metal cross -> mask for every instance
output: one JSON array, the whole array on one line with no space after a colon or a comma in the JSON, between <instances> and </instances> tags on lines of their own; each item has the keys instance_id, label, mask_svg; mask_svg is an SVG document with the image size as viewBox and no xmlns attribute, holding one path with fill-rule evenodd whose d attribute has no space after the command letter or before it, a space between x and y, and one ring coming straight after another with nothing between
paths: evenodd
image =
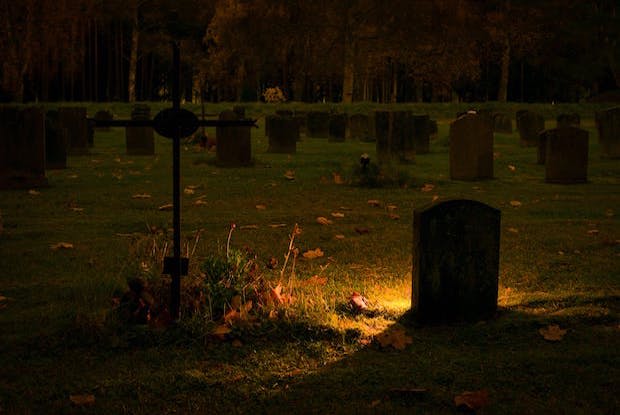
<instances>
[{"instance_id":1,"label":"metal cross","mask_svg":"<svg viewBox=\"0 0 620 415\"><path fill-rule=\"evenodd\" d=\"M173 75L172 94L173 104L171 108L164 109L155 116L153 120L100 120L88 119L94 126L107 127L152 127L159 135L173 139L173 257L165 257L164 268L164 273L170 273L172 278L171 287L170 310L171 317L176 321L180 315L180 277L187 274L188 258L181 258L180 211L180 139L192 135L201 126L232 127L244 126L251 127L256 127L256 120L247 119L237 120L200 120L192 112L180 108L180 48L178 42L173 42Z\"/></svg>"}]
</instances>

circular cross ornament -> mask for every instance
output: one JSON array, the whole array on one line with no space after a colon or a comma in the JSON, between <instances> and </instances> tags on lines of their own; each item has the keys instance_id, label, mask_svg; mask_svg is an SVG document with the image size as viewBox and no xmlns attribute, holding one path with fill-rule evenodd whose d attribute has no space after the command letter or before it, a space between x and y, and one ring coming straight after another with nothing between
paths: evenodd
<instances>
[{"instance_id":1,"label":"circular cross ornament","mask_svg":"<svg viewBox=\"0 0 620 415\"><path fill-rule=\"evenodd\" d=\"M195 114L190 111L183 109L168 108L161 111L156 115L153 121L153 127L156 132L163 137L172 138L176 136L182 138L190 136L198 129L199 121Z\"/></svg>"}]
</instances>

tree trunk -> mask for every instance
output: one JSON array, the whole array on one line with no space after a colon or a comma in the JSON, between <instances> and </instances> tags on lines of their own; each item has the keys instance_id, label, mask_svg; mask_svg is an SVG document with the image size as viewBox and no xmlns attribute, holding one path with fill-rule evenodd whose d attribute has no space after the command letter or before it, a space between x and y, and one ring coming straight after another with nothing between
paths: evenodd
<instances>
[{"instance_id":1,"label":"tree trunk","mask_svg":"<svg viewBox=\"0 0 620 415\"><path fill-rule=\"evenodd\" d=\"M140 34L138 24L138 5L136 4L134 16L134 20L132 28L131 40L130 59L129 63L128 84L128 102L136 102L136 83L137 67L138 57L139 35Z\"/></svg>"},{"instance_id":2,"label":"tree trunk","mask_svg":"<svg viewBox=\"0 0 620 415\"><path fill-rule=\"evenodd\" d=\"M397 102L398 92L398 75L397 64L393 62L392 65L392 83L391 100L390 98L391 103L395 103Z\"/></svg>"},{"instance_id":3,"label":"tree trunk","mask_svg":"<svg viewBox=\"0 0 620 415\"><path fill-rule=\"evenodd\" d=\"M355 69L354 65L355 51L355 43L353 39L352 30L349 23L350 17L349 19L350 5L345 12L344 39L344 54L342 99L342 103L353 103L354 81L354 73Z\"/></svg>"},{"instance_id":4,"label":"tree trunk","mask_svg":"<svg viewBox=\"0 0 620 415\"><path fill-rule=\"evenodd\" d=\"M501 59L500 68L501 69L499 87L497 100L500 102L507 102L508 85L509 77L510 55L511 49L510 45L510 41L508 37L504 38L504 42Z\"/></svg>"}]
</instances>

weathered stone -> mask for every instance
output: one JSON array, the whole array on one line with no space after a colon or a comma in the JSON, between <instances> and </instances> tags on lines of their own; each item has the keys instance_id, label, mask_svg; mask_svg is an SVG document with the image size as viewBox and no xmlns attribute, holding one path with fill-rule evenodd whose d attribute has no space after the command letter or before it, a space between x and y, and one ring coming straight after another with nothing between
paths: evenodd
<instances>
[{"instance_id":1,"label":"weathered stone","mask_svg":"<svg viewBox=\"0 0 620 415\"><path fill-rule=\"evenodd\" d=\"M45 174L45 115L42 108L36 107L0 107L0 189L25 189L44 186L48 184Z\"/></svg>"},{"instance_id":2,"label":"weathered stone","mask_svg":"<svg viewBox=\"0 0 620 415\"><path fill-rule=\"evenodd\" d=\"M469 114L459 118L450 124L450 177L454 180L472 180L489 179L493 178L493 133L490 125L487 120L475 114Z\"/></svg>"},{"instance_id":3,"label":"weathered stone","mask_svg":"<svg viewBox=\"0 0 620 415\"><path fill-rule=\"evenodd\" d=\"M307 115L306 128L307 126L307 134L309 137L322 138L329 138L329 113L325 112L314 111L310 111Z\"/></svg>"},{"instance_id":4,"label":"weathered stone","mask_svg":"<svg viewBox=\"0 0 620 415\"><path fill-rule=\"evenodd\" d=\"M273 119L277 118L279 116L272 114L265 116L265 136L268 137L270 136L271 128L271 124Z\"/></svg>"},{"instance_id":5,"label":"weathered stone","mask_svg":"<svg viewBox=\"0 0 620 415\"><path fill-rule=\"evenodd\" d=\"M411 161L414 159L413 128L413 123L410 111L375 111L375 119L376 149L378 158L380 162L387 162L396 160L405 161Z\"/></svg>"},{"instance_id":6,"label":"weathered stone","mask_svg":"<svg viewBox=\"0 0 620 415\"><path fill-rule=\"evenodd\" d=\"M430 119L428 115L412 115L413 131L413 145L415 154L425 154L429 153L430 149Z\"/></svg>"},{"instance_id":7,"label":"weathered stone","mask_svg":"<svg viewBox=\"0 0 620 415\"><path fill-rule=\"evenodd\" d=\"M433 139L437 138L438 130L438 124L436 120L430 120L430 127L429 135L430 133L430 138Z\"/></svg>"},{"instance_id":8,"label":"weathered stone","mask_svg":"<svg viewBox=\"0 0 620 415\"><path fill-rule=\"evenodd\" d=\"M292 154L296 152L296 144L299 139L299 126L296 120L291 117L276 116L275 115L270 120L270 131L268 152L273 153L283 153Z\"/></svg>"},{"instance_id":9,"label":"weathered stone","mask_svg":"<svg viewBox=\"0 0 620 415\"><path fill-rule=\"evenodd\" d=\"M110 111L106 110L100 110L95 113L95 114L93 118L97 121L109 121L113 120L113 115ZM94 130L97 131L107 132L110 131L110 126L105 126L107 127L94 127Z\"/></svg>"},{"instance_id":10,"label":"weathered stone","mask_svg":"<svg viewBox=\"0 0 620 415\"><path fill-rule=\"evenodd\" d=\"M495 132L507 134L512 134L513 130L512 125L512 121L508 115L501 113L495 113L493 116L493 126Z\"/></svg>"},{"instance_id":11,"label":"weathered stone","mask_svg":"<svg viewBox=\"0 0 620 415\"><path fill-rule=\"evenodd\" d=\"M242 119L244 119L246 110L245 106L238 105L234 105L232 110Z\"/></svg>"},{"instance_id":12,"label":"weathered stone","mask_svg":"<svg viewBox=\"0 0 620 415\"><path fill-rule=\"evenodd\" d=\"M601 156L604 158L611 158L613 159L620 158L620 107L614 107L609 109L602 111L596 113L596 121L599 138L599 143L601 151Z\"/></svg>"},{"instance_id":13,"label":"weathered stone","mask_svg":"<svg viewBox=\"0 0 620 415\"><path fill-rule=\"evenodd\" d=\"M497 309L501 212L480 202L469 200L450 200L414 210L413 239L412 304L413 316L419 323L449 323L463 321L475 322L493 317Z\"/></svg>"},{"instance_id":14,"label":"weathered stone","mask_svg":"<svg viewBox=\"0 0 620 415\"><path fill-rule=\"evenodd\" d=\"M293 117L296 121L299 127L300 135L302 134L306 135L307 133L307 112L303 111L295 111L295 113Z\"/></svg>"},{"instance_id":15,"label":"weathered stone","mask_svg":"<svg viewBox=\"0 0 620 415\"><path fill-rule=\"evenodd\" d=\"M571 126L574 127L580 127L580 115L577 113L565 113L557 116L556 118L557 126L558 128Z\"/></svg>"},{"instance_id":16,"label":"weathered stone","mask_svg":"<svg viewBox=\"0 0 620 415\"><path fill-rule=\"evenodd\" d=\"M216 127L216 139L217 143L216 150L216 154L217 164L221 166L237 167L248 166L252 164L251 147L251 127ZM219 120L235 120L240 119L238 115L232 111L225 111L219 114Z\"/></svg>"},{"instance_id":17,"label":"weathered stone","mask_svg":"<svg viewBox=\"0 0 620 415\"><path fill-rule=\"evenodd\" d=\"M528 112L528 110L519 110L515 112L516 127L517 131L520 131L520 117Z\"/></svg>"},{"instance_id":18,"label":"weathered stone","mask_svg":"<svg viewBox=\"0 0 620 415\"><path fill-rule=\"evenodd\" d=\"M86 108L80 107L64 107L59 109L59 119L61 127L67 129L68 155L85 155L89 154L89 129L87 119L87 113Z\"/></svg>"},{"instance_id":19,"label":"weathered stone","mask_svg":"<svg viewBox=\"0 0 620 415\"><path fill-rule=\"evenodd\" d=\"M539 142L537 154L537 164L541 165L545 164L546 157L546 153L547 139L550 134L554 134L554 130L544 130L539 133Z\"/></svg>"},{"instance_id":20,"label":"weathered stone","mask_svg":"<svg viewBox=\"0 0 620 415\"><path fill-rule=\"evenodd\" d=\"M331 114L329 118L329 133L328 142L344 142L345 140L346 129L347 119L347 115L343 113L338 114Z\"/></svg>"},{"instance_id":21,"label":"weathered stone","mask_svg":"<svg viewBox=\"0 0 620 415\"><path fill-rule=\"evenodd\" d=\"M531 147L538 146L539 140L539 134L545 127L545 120L541 115L530 111L526 111L519 116L519 122L520 144L523 147Z\"/></svg>"},{"instance_id":22,"label":"weathered stone","mask_svg":"<svg viewBox=\"0 0 620 415\"><path fill-rule=\"evenodd\" d=\"M348 116L346 136L347 140L360 141L368 141L369 131L369 119L368 115L362 114L355 114Z\"/></svg>"},{"instance_id":23,"label":"weathered stone","mask_svg":"<svg viewBox=\"0 0 620 415\"><path fill-rule=\"evenodd\" d=\"M126 127L126 150L128 155L136 156L145 155L147 156L155 154L154 132L152 127ZM135 104L132 109L131 118L133 120L150 120L150 107L145 104Z\"/></svg>"},{"instance_id":24,"label":"weathered stone","mask_svg":"<svg viewBox=\"0 0 620 415\"><path fill-rule=\"evenodd\" d=\"M587 181L588 158L589 144L589 135L587 131L574 127L563 127L550 130L546 136L545 175L546 182L567 184L582 183Z\"/></svg>"},{"instance_id":25,"label":"weathered stone","mask_svg":"<svg viewBox=\"0 0 620 415\"><path fill-rule=\"evenodd\" d=\"M45 121L45 143L46 169L63 169L67 168L67 132L66 128L61 127L59 119L59 114L58 110L50 110L46 112Z\"/></svg>"}]
</instances>

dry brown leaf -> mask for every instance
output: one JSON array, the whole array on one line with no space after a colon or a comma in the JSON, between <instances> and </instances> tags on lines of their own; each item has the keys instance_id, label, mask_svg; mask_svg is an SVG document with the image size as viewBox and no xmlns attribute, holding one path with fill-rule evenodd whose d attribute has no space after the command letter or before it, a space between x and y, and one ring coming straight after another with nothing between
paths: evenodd
<instances>
[{"instance_id":1,"label":"dry brown leaf","mask_svg":"<svg viewBox=\"0 0 620 415\"><path fill-rule=\"evenodd\" d=\"M510 200L510 205L514 207L519 207L523 204L521 202L516 200L512 200L511 202Z\"/></svg>"},{"instance_id":2,"label":"dry brown leaf","mask_svg":"<svg viewBox=\"0 0 620 415\"><path fill-rule=\"evenodd\" d=\"M371 199L366 202L371 206L375 207L379 207L381 204L382 203L378 200L374 199Z\"/></svg>"},{"instance_id":3,"label":"dry brown leaf","mask_svg":"<svg viewBox=\"0 0 620 415\"><path fill-rule=\"evenodd\" d=\"M208 202L204 201L206 200L199 199L200 200L196 200L194 203L195 206L204 206L208 205Z\"/></svg>"},{"instance_id":4,"label":"dry brown leaf","mask_svg":"<svg viewBox=\"0 0 620 415\"><path fill-rule=\"evenodd\" d=\"M188 195L193 195L195 192L195 190L191 188L187 187L184 189L184 193Z\"/></svg>"},{"instance_id":5,"label":"dry brown leaf","mask_svg":"<svg viewBox=\"0 0 620 415\"><path fill-rule=\"evenodd\" d=\"M34 189L28 191L28 194L35 196L40 195L40 192L36 190L32 190Z\"/></svg>"},{"instance_id":6,"label":"dry brown leaf","mask_svg":"<svg viewBox=\"0 0 620 415\"><path fill-rule=\"evenodd\" d=\"M324 255L324 252L319 248L317 248L313 250L309 250L303 253L302 256L307 259L314 259L325 256Z\"/></svg>"},{"instance_id":7,"label":"dry brown leaf","mask_svg":"<svg viewBox=\"0 0 620 415\"><path fill-rule=\"evenodd\" d=\"M313 285L324 286L327 282L327 277L323 277L318 275L313 275L313 276L303 282L303 285Z\"/></svg>"},{"instance_id":8,"label":"dry brown leaf","mask_svg":"<svg viewBox=\"0 0 620 415\"><path fill-rule=\"evenodd\" d=\"M597 229L589 229L587 233L591 235L598 235L600 231Z\"/></svg>"},{"instance_id":9,"label":"dry brown leaf","mask_svg":"<svg viewBox=\"0 0 620 415\"><path fill-rule=\"evenodd\" d=\"M259 226L257 225L244 225L239 227L240 230L254 230L259 229Z\"/></svg>"},{"instance_id":10,"label":"dry brown leaf","mask_svg":"<svg viewBox=\"0 0 620 415\"><path fill-rule=\"evenodd\" d=\"M508 165L508 169L514 172L516 171L516 167L513 165Z\"/></svg>"},{"instance_id":11,"label":"dry brown leaf","mask_svg":"<svg viewBox=\"0 0 620 415\"><path fill-rule=\"evenodd\" d=\"M316 218L316 222L322 225L329 225L333 223L334 222L326 218L321 216Z\"/></svg>"},{"instance_id":12,"label":"dry brown leaf","mask_svg":"<svg viewBox=\"0 0 620 415\"><path fill-rule=\"evenodd\" d=\"M71 243L65 242L61 242L54 244L50 245L50 249L54 250L65 249L73 249L74 247L75 246Z\"/></svg>"},{"instance_id":13,"label":"dry brown leaf","mask_svg":"<svg viewBox=\"0 0 620 415\"><path fill-rule=\"evenodd\" d=\"M367 234L371 231L367 228L357 227L355 227L355 231L360 235Z\"/></svg>"},{"instance_id":14,"label":"dry brown leaf","mask_svg":"<svg viewBox=\"0 0 620 415\"><path fill-rule=\"evenodd\" d=\"M614 211L611 209L606 209L605 214L608 217L613 217L614 215Z\"/></svg>"},{"instance_id":15,"label":"dry brown leaf","mask_svg":"<svg viewBox=\"0 0 620 415\"><path fill-rule=\"evenodd\" d=\"M262 204L258 204L254 207L258 210L265 210L267 209L266 205Z\"/></svg>"},{"instance_id":16,"label":"dry brown leaf","mask_svg":"<svg viewBox=\"0 0 620 415\"><path fill-rule=\"evenodd\" d=\"M466 410L475 411L487 405L489 400L488 391L484 390L480 390L478 391L466 391L459 395L455 396L454 401L457 408L462 410Z\"/></svg>"},{"instance_id":17,"label":"dry brown leaf","mask_svg":"<svg viewBox=\"0 0 620 415\"><path fill-rule=\"evenodd\" d=\"M352 293L349 299L349 303L355 312L359 312L368 308L368 306L367 299L359 293L357 292L352 292Z\"/></svg>"},{"instance_id":18,"label":"dry brown leaf","mask_svg":"<svg viewBox=\"0 0 620 415\"><path fill-rule=\"evenodd\" d=\"M70 208L72 211L77 212L83 212L84 210L84 208L74 207Z\"/></svg>"},{"instance_id":19,"label":"dry brown leaf","mask_svg":"<svg viewBox=\"0 0 620 415\"><path fill-rule=\"evenodd\" d=\"M161 205L158 209L158 210L163 211L169 211L173 209L173 204L164 204L166 205Z\"/></svg>"},{"instance_id":20,"label":"dry brown leaf","mask_svg":"<svg viewBox=\"0 0 620 415\"><path fill-rule=\"evenodd\" d=\"M283 223L278 223L280 224L269 224L269 227L272 228L279 228L286 227L287 225Z\"/></svg>"},{"instance_id":21,"label":"dry brown leaf","mask_svg":"<svg viewBox=\"0 0 620 415\"><path fill-rule=\"evenodd\" d=\"M337 239L340 240L344 240L346 238L345 235L341 234L338 234L334 236L336 240Z\"/></svg>"},{"instance_id":22,"label":"dry brown leaf","mask_svg":"<svg viewBox=\"0 0 620 415\"><path fill-rule=\"evenodd\" d=\"M567 333L567 329L562 329L557 325L549 325L549 326L539 329L539 333L542 335L545 340L550 341L556 342L557 341L561 341L566 333Z\"/></svg>"},{"instance_id":23,"label":"dry brown leaf","mask_svg":"<svg viewBox=\"0 0 620 415\"><path fill-rule=\"evenodd\" d=\"M218 326L212 331L213 335L218 337L223 340L227 334L228 334L233 330L226 324L222 324Z\"/></svg>"},{"instance_id":24,"label":"dry brown leaf","mask_svg":"<svg viewBox=\"0 0 620 415\"><path fill-rule=\"evenodd\" d=\"M434 202L438 200L439 198L439 196L438 195L434 195L432 198L432 202Z\"/></svg>"},{"instance_id":25,"label":"dry brown leaf","mask_svg":"<svg viewBox=\"0 0 620 415\"><path fill-rule=\"evenodd\" d=\"M345 214L340 212L332 212L331 215L332 217L337 218L344 218L345 216Z\"/></svg>"},{"instance_id":26,"label":"dry brown leaf","mask_svg":"<svg viewBox=\"0 0 620 415\"><path fill-rule=\"evenodd\" d=\"M203 187L203 185L188 185L186 188L188 189L195 190L199 189Z\"/></svg>"},{"instance_id":27,"label":"dry brown leaf","mask_svg":"<svg viewBox=\"0 0 620 415\"><path fill-rule=\"evenodd\" d=\"M353 209L349 207L345 206L341 206L340 205L339 210L346 211L352 211Z\"/></svg>"},{"instance_id":28,"label":"dry brown leaf","mask_svg":"<svg viewBox=\"0 0 620 415\"><path fill-rule=\"evenodd\" d=\"M435 185L434 184L426 183L426 185L425 183L421 189L422 192L428 192L432 191L435 187Z\"/></svg>"},{"instance_id":29,"label":"dry brown leaf","mask_svg":"<svg viewBox=\"0 0 620 415\"><path fill-rule=\"evenodd\" d=\"M400 219L400 216L396 214L391 213L391 214L388 215L390 219L395 220L396 220Z\"/></svg>"},{"instance_id":30,"label":"dry brown leaf","mask_svg":"<svg viewBox=\"0 0 620 415\"><path fill-rule=\"evenodd\" d=\"M144 194L136 194L132 195L132 199L147 199L151 198L151 195L146 193L142 193Z\"/></svg>"},{"instance_id":31,"label":"dry brown leaf","mask_svg":"<svg viewBox=\"0 0 620 415\"><path fill-rule=\"evenodd\" d=\"M514 233L518 233L518 229L513 227L511 227L507 229L508 231L509 232Z\"/></svg>"},{"instance_id":32,"label":"dry brown leaf","mask_svg":"<svg viewBox=\"0 0 620 415\"><path fill-rule=\"evenodd\" d=\"M386 206L388 211L390 212L394 211L398 209L398 206L391 204L390 204Z\"/></svg>"},{"instance_id":33,"label":"dry brown leaf","mask_svg":"<svg viewBox=\"0 0 620 415\"><path fill-rule=\"evenodd\" d=\"M411 337L407 335L405 329L398 326L394 327L394 326L376 336L382 348L392 347L397 350L404 350L408 344L414 343Z\"/></svg>"},{"instance_id":34,"label":"dry brown leaf","mask_svg":"<svg viewBox=\"0 0 620 415\"><path fill-rule=\"evenodd\" d=\"M295 174L294 170L287 170L284 175L284 177L288 180L294 180L295 178Z\"/></svg>"},{"instance_id":35,"label":"dry brown leaf","mask_svg":"<svg viewBox=\"0 0 620 415\"><path fill-rule=\"evenodd\" d=\"M336 184L344 184L345 182L344 180L339 173L334 173L336 172L332 173L334 182Z\"/></svg>"},{"instance_id":36,"label":"dry brown leaf","mask_svg":"<svg viewBox=\"0 0 620 415\"><path fill-rule=\"evenodd\" d=\"M95 396L91 394L83 394L79 395L70 395L69 398L72 403L77 406L86 406L93 405L95 402Z\"/></svg>"}]
</instances>

